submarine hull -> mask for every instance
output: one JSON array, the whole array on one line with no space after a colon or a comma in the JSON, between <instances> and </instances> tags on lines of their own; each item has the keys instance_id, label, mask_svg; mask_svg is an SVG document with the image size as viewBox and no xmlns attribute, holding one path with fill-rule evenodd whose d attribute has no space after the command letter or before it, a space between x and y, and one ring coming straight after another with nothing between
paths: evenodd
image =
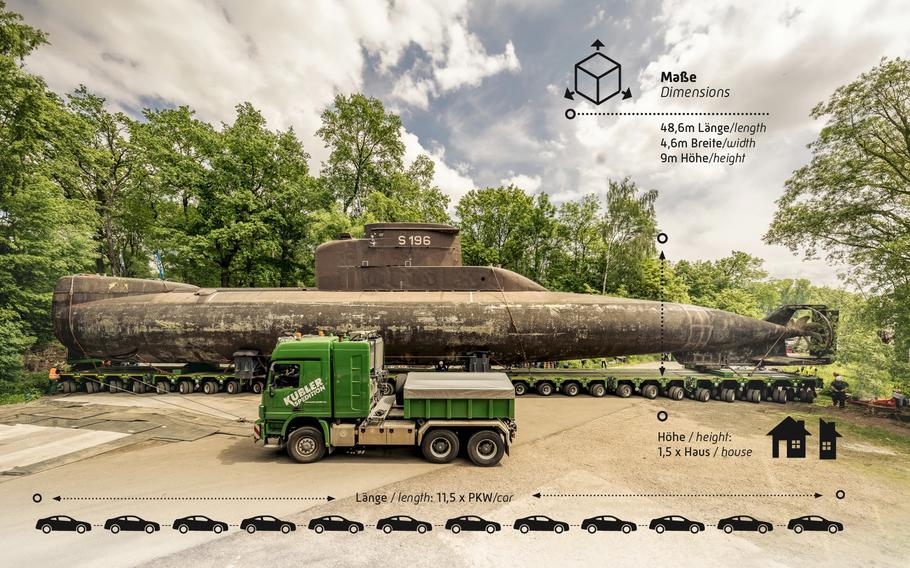
<instances>
[{"instance_id":1,"label":"submarine hull","mask_svg":"<svg viewBox=\"0 0 910 568\"><path fill-rule=\"evenodd\" d=\"M296 289L204 289L168 282L94 276L72 276L61 279L54 294L55 335L77 357L169 363L199 362L214 364L230 362L237 351L252 350L268 355L279 337L294 333L378 331L384 340L388 362L427 363L461 357L474 352L487 352L494 363L504 364L666 352L721 351L749 346L771 346L792 334L786 326L698 306L580 294L539 291L331 291Z\"/></svg>"}]
</instances>

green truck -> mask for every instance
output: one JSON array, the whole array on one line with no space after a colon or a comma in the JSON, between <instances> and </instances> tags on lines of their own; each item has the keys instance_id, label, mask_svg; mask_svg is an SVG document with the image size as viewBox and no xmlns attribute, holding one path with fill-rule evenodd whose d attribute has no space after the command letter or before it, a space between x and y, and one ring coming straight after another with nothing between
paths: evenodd
<instances>
[{"instance_id":1,"label":"green truck","mask_svg":"<svg viewBox=\"0 0 910 568\"><path fill-rule=\"evenodd\" d=\"M371 446L419 446L425 458L432 463L449 463L458 456L462 448L473 463L480 466L494 466L507 454L516 432L514 389L506 373L413 372L390 381L383 364L382 338L355 334L355 340L331 336L309 336L281 338L272 353L254 432L256 441L267 447L285 447L289 456L301 463L315 462L335 450L349 450ZM397 386L391 394L386 386L391 383Z\"/></svg>"}]
</instances>

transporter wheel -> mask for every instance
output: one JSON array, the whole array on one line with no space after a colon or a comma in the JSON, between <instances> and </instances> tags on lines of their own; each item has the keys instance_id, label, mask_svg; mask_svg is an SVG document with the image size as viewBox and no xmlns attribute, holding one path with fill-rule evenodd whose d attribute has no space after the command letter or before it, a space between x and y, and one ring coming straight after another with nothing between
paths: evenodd
<instances>
[{"instance_id":1,"label":"transporter wheel","mask_svg":"<svg viewBox=\"0 0 910 568\"><path fill-rule=\"evenodd\" d=\"M170 387L169 382L162 380L156 382L156 394L165 394L170 391Z\"/></svg>"},{"instance_id":2,"label":"transporter wheel","mask_svg":"<svg viewBox=\"0 0 910 568\"><path fill-rule=\"evenodd\" d=\"M580 392L580 385L577 383L571 382L563 385L563 394L572 397L577 396Z\"/></svg>"},{"instance_id":3,"label":"transporter wheel","mask_svg":"<svg viewBox=\"0 0 910 568\"><path fill-rule=\"evenodd\" d=\"M484 467L494 466L500 462L505 452L505 444L501 436L497 433L491 430L482 430L472 435L468 441L468 455L470 460L476 465Z\"/></svg>"},{"instance_id":4,"label":"transporter wheel","mask_svg":"<svg viewBox=\"0 0 910 568\"><path fill-rule=\"evenodd\" d=\"M141 380L137 379L133 379L131 387L133 393L141 394L146 392L146 386Z\"/></svg>"},{"instance_id":5,"label":"transporter wheel","mask_svg":"<svg viewBox=\"0 0 910 568\"><path fill-rule=\"evenodd\" d=\"M733 389L726 389L726 393L722 395L722 399L727 402L734 402L736 399L736 391Z\"/></svg>"},{"instance_id":6,"label":"transporter wheel","mask_svg":"<svg viewBox=\"0 0 910 568\"><path fill-rule=\"evenodd\" d=\"M119 392L123 390L122 385L122 381L119 379L110 379L108 382L110 392Z\"/></svg>"},{"instance_id":7,"label":"transporter wheel","mask_svg":"<svg viewBox=\"0 0 910 568\"><path fill-rule=\"evenodd\" d=\"M520 382L515 382L513 386L516 396L522 396L526 394L528 390L528 386L526 383L519 381Z\"/></svg>"},{"instance_id":8,"label":"transporter wheel","mask_svg":"<svg viewBox=\"0 0 910 568\"><path fill-rule=\"evenodd\" d=\"M458 455L460 448L459 440L455 433L446 429L437 429L429 432L424 438L421 444L421 450L426 460L432 463L442 464L451 462Z\"/></svg>"},{"instance_id":9,"label":"transporter wheel","mask_svg":"<svg viewBox=\"0 0 910 568\"><path fill-rule=\"evenodd\" d=\"M669 388L668 394L669 398L676 401L683 400L685 393L683 388L678 386L673 386Z\"/></svg>"},{"instance_id":10,"label":"transporter wheel","mask_svg":"<svg viewBox=\"0 0 910 568\"><path fill-rule=\"evenodd\" d=\"M232 395L240 393L240 386L238 382L234 380L230 380L226 382L225 389L227 393Z\"/></svg>"},{"instance_id":11,"label":"transporter wheel","mask_svg":"<svg viewBox=\"0 0 910 568\"><path fill-rule=\"evenodd\" d=\"M203 383L203 392L208 395L214 394L218 392L219 388L217 382L213 381L207 381Z\"/></svg>"},{"instance_id":12,"label":"transporter wheel","mask_svg":"<svg viewBox=\"0 0 910 568\"><path fill-rule=\"evenodd\" d=\"M710 399L710 390L703 388L696 389L695 397L698 401L703 402L708 402Z\"/></svg>"},{"instance_id":13,"label":"transporter wheel","mask_svg":"<svg viewBox=\"0 0 910 568\"><path fill-rule=\"evenodd\" d=\"M320 460L325 454L326 448L322 432L313 427L305 426L293 431L288 437L287 446L287 451L290 457L301 463L310 463Z\"/></svg>"},{"instance_id":14,"label":"transporter wheel","mask_svg":"<svg viewBox=\"0 0 910 568\"><path fill-rule=\"evenodd\" d=\"M251 524L246 527L246 532L248 532L248 534L254 534L257 530L255 525ZM283 528L285 527L282 527L282 530L284 533Z\"/></svg>"},{"instance_id":15,"label":"transporter wheel","mask_svg":"<svg viewBox=\"0 0 910 568\"><path fill-rule=\"evenodd\" d=\"M263 392L264 388L264 384L260 381L256 381L252 383L252 392L255 394L260 394Z\"/></svg>"},{"instance_id":16,"label":"transporter wheel","mask_svg":"<svg viewBox=\"0 0 910 568\"><path fill-rule=\"evenodd\" d=\"M95 393L96 391L95 385L98 384L93 381L89 380L84 383L85 385L85 389L86 393L91 394Z\"/></svg>"},{"instance_id":17,"label":"transporter wheel","mask_svg":"<svg viewBox=\"0 0 910 568\"><path fill-rule=\"evenodd\" d=\"M605 396L606 392L606 388L603 384L599 383L595 383L589 387L589 393L591 396L599 398Z\"/></svg>"},{"instance_id":18,"label":"transporter wheel","mask_svg":"<svg viewBox=\"0 0 910 568\"><path fill-rule=\"evenodd\" d=\"M756 403L757 404L762 402L762 398L763 398L761 389L754 389L753 392L752 398L752 402Z\"/></svg>"},{"instance_id":19,"label":"transporter wheel","mask_svg":"<svg viewBox=\"0 0 910 568\"><path fill-rule=\"evenodd\" d=\"M194 390L194 386L193 382L186 380L180 381L179 386L179 390L180 394L191 394Z\"/></svg>"},{"instance_id":20,"label":"transporter wheel","mask_svg":"<svg viewBox=\"0 0 910 568\"><path fill-rule=\"evenodd\" d=\"M628 384L621 384L616 387L616 395L622 398L627 398L631 396L632 392L632 386Z\"/></svg>"},{"instance_id":21,"label":"transporter wheel","mask_svg":"<svg viewBox=\"0 0 910 568\"><path fill-rule=\"evenodd\" d=\"M537 392L542 396L548 396L552 395L554 391L554 387L552 383L544 381L537 384L536 387Z\"/></svg>"},{"instance_id":22,"label":"transporter wheel","mask_svg":"<svg viewBox=\"0 0 910 568\"><path fill-rule=\"evenodd\" d=\"M806 392L806 402L808 403L812 403L817 396L816 391L812 388L808 388Z\"/></svg>"},{"instance_id":23,"label":"transporter wheel","mask_svg":"<svg viewBox=\"0 0 910 568\"><path fill-rule=\"evenodd\" d=\"M641 389L641 393L643 397L650 399L655 399L658 394L658 389L657 385L651 384L647 384L649 385L644 385Z\"/></svg>"}]
</instances>

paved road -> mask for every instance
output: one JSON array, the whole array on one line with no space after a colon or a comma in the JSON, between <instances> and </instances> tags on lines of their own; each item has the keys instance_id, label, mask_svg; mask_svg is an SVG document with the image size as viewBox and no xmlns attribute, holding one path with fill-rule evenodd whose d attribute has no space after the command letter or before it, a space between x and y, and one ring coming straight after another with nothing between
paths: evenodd
<instances>
[{"instance_id":1,"label":"paved road","mask_svg":"<svg viewBox=\"0 0 910 568\"><path fill-rule=\"evenodd\" d=\"M426 464L409 449L368 451L365 455L335 455L308 467L290 462L283 453L254 446L233 421L158 407L155 395L136 397L124 394L92 396L89 405L70 396L53 402L79 403L83 415L102 409L117 431L131 417L154 426L121 439L134 441L100 453L62 457L57 465L0 477L0 527L7 565L74 566L262 566L307 565L336 566L401 564L458 566L579 565L608 561L614 566L782 566L901 565L904 536L910 529L910 513L905 496L910 490L910 461L904 449L846 435L838 461L772 460L766 434L784 415L780 406L607 398L526 397L518 400L519 442L501 466L484 470L459 461L447 467ZM843 534L794 534L778 526L771 535L726 535L710 525L705 534L655 534L642 526L633 535L584 533L574 525L567 534L521 534L506 525L501 533L452 535L438 526L428 535L384 534L369 525L364 534L315 534L304 529L308 518L335 513L369 524L388 515L407 514L439 524L456 515L476 514L508 524L521 515L543 514L577 525L587 516L612 514L644 524L657 515L682 514L710 524L725 515L748 514L782 523L799 514L821 514L844 522L848 529ZM181 516L201 514L236 525L244 517L268 513L302 524L297 533L246 535L233 525L224 535L198 534L181 535L166 525L159 534L109 534L98 526L89 534L42 534L33 528L37 517L66 514L98 524L115 515L132 514L167 524ZM734 447L753 450L752 458L659 458L657 431L731 432ZM776 492L821 490L825 498L633 498L533 498L532 493L624 492ZM363 497L431 494L437 501L439 493L493 493L508 496L508 502L401 505L364 503ZM336 497L335 501L168 501L154 500L52 501L53 495L124 497ZM255 414L256 396L192 395L231 414ZM56 413L19 408L15 416L39 418L29 413ZM189 437L213 430L192 440L173 441L174 431ZM666 424L655 419L658 409L670 411ZM844 501L832 497L836 488L847 491ZM45 496L40 504L31 502L36 491Z\"/></svg>"}]
</instances>

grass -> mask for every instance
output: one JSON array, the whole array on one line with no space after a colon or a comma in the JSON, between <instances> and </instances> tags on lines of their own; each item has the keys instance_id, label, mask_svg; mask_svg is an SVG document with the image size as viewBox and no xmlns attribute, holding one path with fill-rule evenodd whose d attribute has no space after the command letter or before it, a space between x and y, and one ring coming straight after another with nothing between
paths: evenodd
<instances>
[{"instance_id":1,"label":"grass","mask_svg":"<svg viewBox=\"0 0 910 568\"><path fill-rule=\"evenodd\" d=\"M51 386L46 374L40 373L25 373L22 379L14 381L0 380L0 405L13 404L25 402L39 398L48 393Z\"/></svg>"},{"instance_id":2,"label":"grass","mask_svg":"<svg viewBox=\"0 0 910 568\"><path fill-rule=\"evenodd\" d=\"M818 417L828 422L832 421L837 423L837 430L846 438L853 440L860 440L906 454L910 454L910 429L905 428L899 423L895 423L892 428L860 423L868 417L857 414L854 410L833 411L830 405L830 401L820 397L810 408L810 413L794 413L789 415L798 420L806 420L808 425ZM888 420L883 417L874 420Z\"/></svg>"}]
</instances>

